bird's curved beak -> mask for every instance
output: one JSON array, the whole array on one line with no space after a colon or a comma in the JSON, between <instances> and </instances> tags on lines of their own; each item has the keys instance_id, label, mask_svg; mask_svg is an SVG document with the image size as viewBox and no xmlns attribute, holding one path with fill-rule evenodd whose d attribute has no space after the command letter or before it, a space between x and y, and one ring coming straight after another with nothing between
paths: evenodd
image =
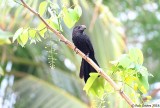
<instances>
[{"instance_id":1,"label":"bird's curved beak","mask_svg":"<svg viewBox=\"0 0 160 108\"><path fill-rule=\"evenodd\" d=\"M86 28L86 26L85 25L81 25L81 30L85 30Z\"/></svg>"}]
</instances>

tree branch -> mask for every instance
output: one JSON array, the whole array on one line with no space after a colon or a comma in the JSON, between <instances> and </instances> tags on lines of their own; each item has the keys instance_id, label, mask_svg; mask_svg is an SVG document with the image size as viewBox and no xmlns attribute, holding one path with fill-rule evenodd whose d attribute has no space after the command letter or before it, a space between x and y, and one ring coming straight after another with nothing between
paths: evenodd
<instances>
[{"instance_id":1,"label":"tree branch","mask_svg":"<svg viewBox=\"0 0 160 108\"><path fill-rule=\"evenodd\" d=\"M132 100L124 93L112 79L98 66L88 57L86 57L86 55L80 51L80 50L76 48L74 44L65 38L61 33L50 26L45 20L45 19L42 18L39 13L38 13L29 6L22 0L21 1L24 7L31 11L34 15L35 15L45 24L47 28L57 35L58 38L63 42L70 48L74 51L80 56L84 59L98 72L104 79L108 81L111 86L117 91L118 91L118 92L122 97L123 98L125 99L128 104L129 104L132 108L134 104Z\"/></svg>"}]
</instances>

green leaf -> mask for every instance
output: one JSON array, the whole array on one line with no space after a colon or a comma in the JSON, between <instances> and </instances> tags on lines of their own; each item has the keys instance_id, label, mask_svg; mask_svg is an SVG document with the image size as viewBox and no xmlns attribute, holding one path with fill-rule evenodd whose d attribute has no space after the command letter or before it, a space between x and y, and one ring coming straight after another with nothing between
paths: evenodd
<instances>
[{"instance_id":1,"label":"green leaf","mask_svg":"<svg viewBox=\"0 0 160 108\"><path fill-rule=\"evenodd\" d=\"M46 28L44 29L43 29L39 31L39 35L44 38L45 34L47 30Z\"/></svg>"},{"instance_id":2,"label":"green leaf","mask_svg":"<svg viewBox=\"0 0 160 108\"><path fill-rule=\"evenodd\" d=\"M147 69L143 66L140 65L135 67L139 68L138 69L139 74L140 72L140 76L138 76L139 82L140 80L140 85L144 85L142 86L146 87L144 88L148 90L149 86L148 79L148 74L149 76Z\"/></svg>"},{"instance_id":3,"label":"green leaf","mask_svg":"<svg viewBox=\"0 0 160 108\"><path fill-rule=\"evenodd\" d=\"M43 30L42 29L46 28L46 25L42 22L38 25L37 29L39 30Z\"/></svg>"},{"instance_id":4,"label":"green leaf","mask_svg":"<svg viewBox=\"0 0 160 108\"><path fill-rule=\"evenodd\" d=\"M118 60L118 66L122 66L123 68L127 68L131 65L132 61L130 59L127 54L123 54L123 56L122 54Z\"/></svg>"},{"instance_id":5,"label":"green leaf","mask_svg":"<svg viewBox=\"0 0 160 108\"><path fill-rule=\"evenodd\" d=\"M23 31L23 28L19 28L15 33L13 37L13 42L20 36Z\"/></svg>"},{"instance_id":6,"label":"green leaf","mask_svg":"<svg viewBox=\"0 0 160 108\"><path fill-rule=\"evenodd\" d=\"M70 15L67 9L68 8L63 8L63 18L64 22L67 26L68 27L70 28L74 26L75 23L74 23L70 17Z\"/></svg>"},{"instance_id":7,"label":"green leaf","mask_svg":"<svg viewBox=\"0 0 160 108\"><path fill-rule=\"evenodd\" d=\"M35 38L36 33L37 31L33 29L30 29L29 31L29 35L31 38Z\"/></svg>"},{"instance_id":8,"label":"green leaf","mask_svg":"<svg viewBox=\"0 0 160 108\"><path fill-rule=\"evenodd\" d=\"M44 35L46 31L47 31L46 26L45 24L41 22L38 26L38 28L37 28L39 32L39 35L44 38Z\"/></svg>"},{"instance_id":9,"label":"green leaf","mask_svg":"<svg viewBox=\"0 0 160 108\"><path fill-rule=\"evenodd\" d=\"M21 45L22 47L27 43L28 39L28 29L25 29L21 35L20 34Z\"/></svg>"},{"instance_id":10,"label":"green leaf","mask_svg":"<svg viewBox=\"0 0 160 108\"><path fill-rule=\"evenodd\" d=\"M143 64L143 54L141 50L137 48L133 48L129 50L129 56L132 61L139 64Z\"/></svg>"},{"instance_id":11,"label":"green leaf","mask_svg":"<svg viewBox=\"0 0 160 108\"><path fill-rule=\"evenodd\" d=\"M88 80L87 81L86 85L84 86L83 90L85 90L87 94L90 94L96 96L100 98L103 96L104 92L104 79L102 77L98 77L99 74L97 73L90 73L90 76Z\"/></svg>"},{"instance_id":12,"label":"green leaf","mask_svg":"<svg viewBox=\"0 0 160 108\"><path fill-rule=\"evenodd\" d=\"M51 27L59 31L63 31L61 26L61 24L59 28L58 19L54 17L52 18L51 18L47 20L46 20Z\"/></svg>"},{"instance_id":13,"label":"green leaf","mask_svg":"<svg viewBox=\"0 0 160 108\"><path fill-rule=\"evenodd\" d=\"M80 14L80 10L78 10L79 8L78 7L74 9L68 8L70 9L64 8L63 9L63 18L64 22L67 26L69 28L73 27L78 20L79 20L81 12Z\"/></svg>"},{"instance_id":14,"label":"green leaf","mask_svg":"<svg viewBox=\"0 0 160 108\"><path fill-rule=\"evenodd\" d=\"M94 82L98 76L100 74L96 73L90 73L90 75L89 79L88 79L86 84L85 85L83 89L84 90L85 90L87 94L89 90Z\"/></svg>"},{"instance_id":15,"label":"green leaf","mask_svg":"<svg viewBox=\"0 0 160 108\"><path fill-rule=\"evenodd\" d=\"M74 9L74 11L78 14L79 18L82 14L82 10L80 6L78 5L76 5Z\"/></svg>"},{"instance_id":16,"label":"green leaf","mask_svg":"<svg viewBox=\"0 0 160 108\"><path fill-rule=\"evenodd\" d=\"M24 46L19 36L17 39L17 42L23 47Z\"/></svg>"},{"instance_id":17,"label":"green leaf","mask_svg":"<svg viewBox=\"0 0 160 108\"><path fill-rule=\"evenodd\" d=\"M35 43L36 45L36 40L37 30L33 29L30 29L29 32L29 36L31 37L30 44Z\"/></svg>"},{"instance_id":18,"label":"green leaf","mask_svg":"<svg viewBox=\"0 0 160 108\"><path fill-rule=\"evenodd\" d=\"M141 84L139 85L143 85L147 91L149 89L148 76L141 76L139 77L138 77Z\"/></svg>"},{"instance_id":19,"label":"green leaf","mask_svg":"<svg viewBox=\"0 0 160 108\"><path fill-rule=\"evenodd\" d=\"M103 95L105 90L104 89L104 79L102 77L98 77L95 81L90 89L90 94L96 94L94 95L100 98L102 98Z\"/></svg>"},{"instance_id":20,"label":"green leaf","mask_svg":"<svg viewBox=\"0 0 160 108\"><path fill-rule=\"evenodd\" d=\"M39 11L39 13L42 17L45 12L48 4L48 2L47 1L44 1L40 3L38 13Z\"/></svg>"},{"instance_id":21,"label":"green leaf","mask_svg":"<svg viewBox=\"0 0 160 108\"><path fill-rule=\"evenodd\" d=\"M137 70L140 74L141 73L142 76L148 76L148 72L146 67L140 65L136 65Z\"/></svg>"},{"instance_id":22,"label":"green leaf","mask_svg":"<svg viewBox=\"0 0 160 108\"><path fill-rule=\"evenodd\" d=\"M68 11L73 22L75 22L75 23L79 20L79 16L77 12L73 9L69 8Z\"/></svg>"}]
</instances>

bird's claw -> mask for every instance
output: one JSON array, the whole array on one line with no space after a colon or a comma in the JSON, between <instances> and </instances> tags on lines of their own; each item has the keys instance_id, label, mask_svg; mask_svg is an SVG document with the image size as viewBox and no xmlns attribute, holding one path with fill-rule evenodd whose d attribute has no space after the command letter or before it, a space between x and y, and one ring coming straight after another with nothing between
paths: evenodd
<instances>
[{"instance_id":1,"label":"bird's claw","mask_svg":"<svg viewBox=\"0 0 160 108\"><path fill-rule=\"evenodd\" d=\"M89 53L87 53L84 57L87 61L88 56L89 58Z\"/></svg>"},{"instance_id":2,"label":"bird's claw","mask_svg":"<svg viewBox=\"0 0 160 108\"><path fill-rule=\"evenodd\" d=\"M100 68L99 67L98 73L102 73L102 69Z\"/></svg>"},{"instance_id":3,"label":"bird's claw","mask_svg":"<svg viewBox=\"0 0 160 108\"><path fill-rule=\"evenodd\" d=\"M78 53L78 51L76 46L75 46L74 50L76 53L77 55Z\"/></svg>"}]
</instances>

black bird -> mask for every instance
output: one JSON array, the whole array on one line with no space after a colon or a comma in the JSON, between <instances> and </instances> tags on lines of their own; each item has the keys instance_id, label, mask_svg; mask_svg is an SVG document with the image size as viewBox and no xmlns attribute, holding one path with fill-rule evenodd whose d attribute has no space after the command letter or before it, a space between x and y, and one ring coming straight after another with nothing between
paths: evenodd
<instances>
[{"instance_id":1,"label":"black bird","mask_svg":"<svg viewBox=\"0 0 160 108\"><path fill-rule=\"evenodd\" d=\"M95 58L94 54L94 50L91 42L89 38L84 32L84 31L86 28L86 26L84 25L80 25L75 27L74 28L72 34L72 40L76 47L80 50L87 56L90 58L99 66ZM92 72L96 72L96 70L87 62L82 58L80 70L80 75L79 73L80 78L83 78L84 76L84 80L86 83L89 77L90 77L89 73Z\"/></svg>"}]
</instances>

